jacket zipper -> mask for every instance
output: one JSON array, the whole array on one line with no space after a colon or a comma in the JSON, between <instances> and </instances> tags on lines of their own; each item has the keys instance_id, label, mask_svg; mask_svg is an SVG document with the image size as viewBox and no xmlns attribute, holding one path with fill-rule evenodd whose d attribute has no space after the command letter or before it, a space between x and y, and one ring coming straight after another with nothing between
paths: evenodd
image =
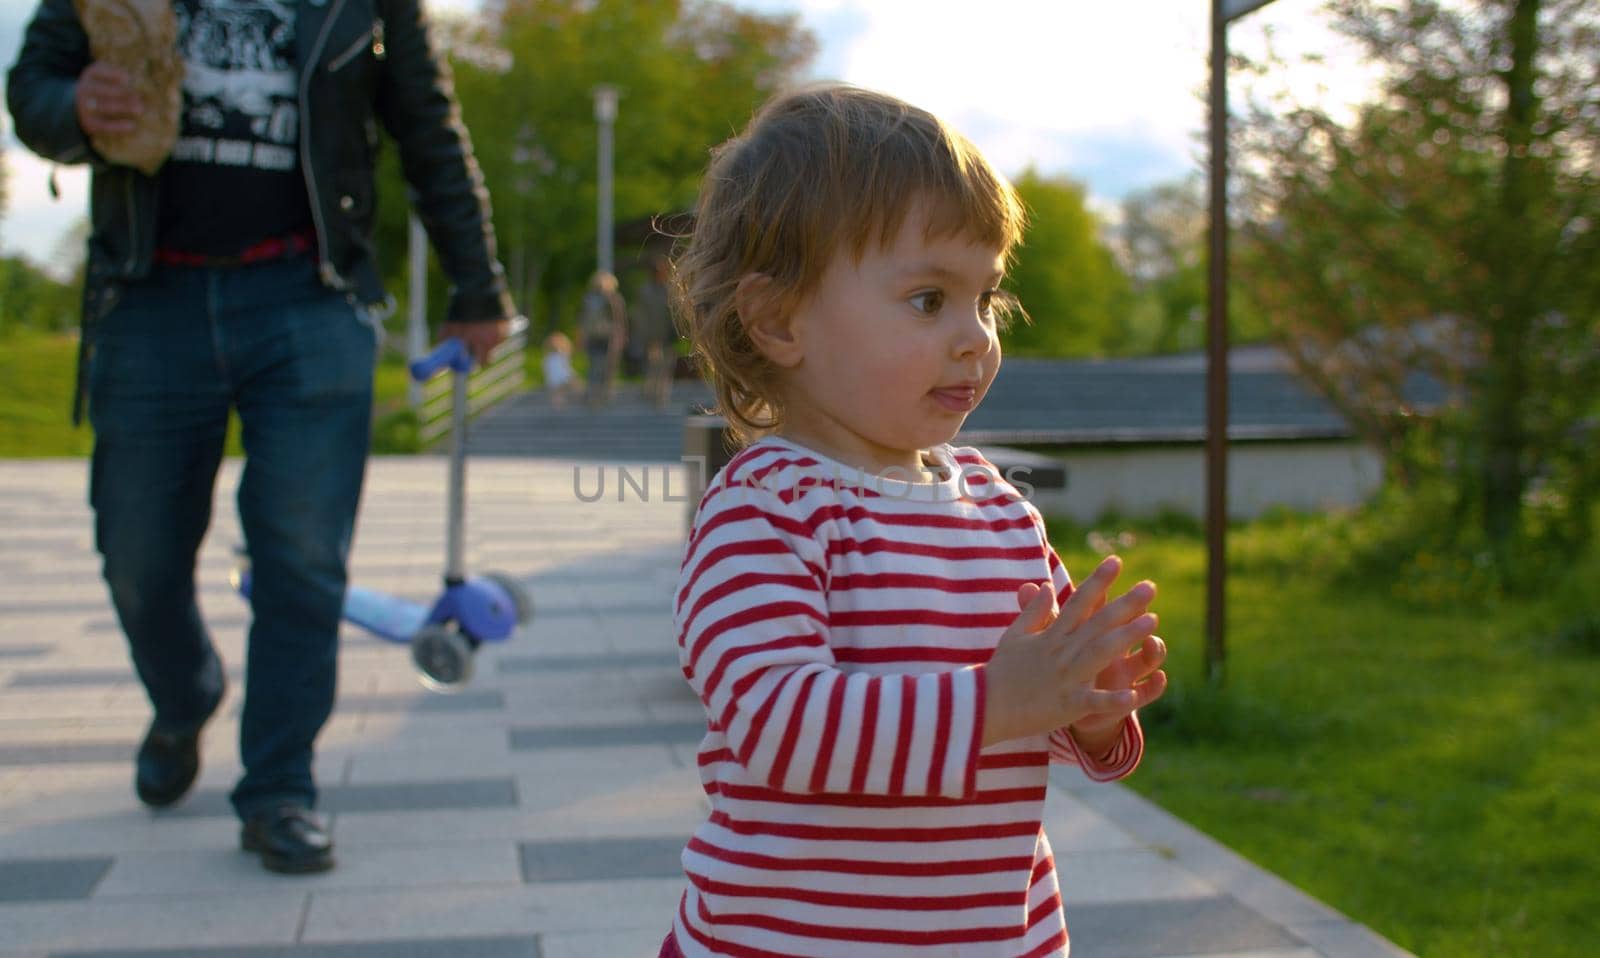
<instances>
[{"instance_id":1,"label":"jacket zipper","mask_svg":"<svg viewBox=\"0 0 1600 958\"><path fill-rule=\"evenodd\" d=\"M348 49L328 63L327 71L331 73L339 70L357 56L372 43L372 35L367 35L360 38Z\"/></svg>"},{"instance_id":2,"label":"jacket zipper","mask_svg":"<svg viewBox=\"0 0 1600 958\"><path fill-rule=\"evenodd\" d=\"M124 191L129 213L130 228L129 235L135 238L140 236L138 225L138 209L134 192L134 182L132 174L124 177ZM124 270L125 275L130 276L135 275L135 266L138 256L138 241L129 244L128 260Z\"/></svg>"},{"instance_id":3,"label":"jacket zipper","mask_svg":"<svg viewBox=\"0 0 1600 958\"><path fill-rule=\"evenodd\" d=\"M301 70L299 97L301 131L299 147L302 167L308 190L314 226L318 239L319 271L325 285L335 289L344 289L344 283L327 257L328 239L320 205L320 200L311 161L310 146L310 124L309 85L322 50L346 0L335 0L308 58L311 66Z\"/></svg>"}]
</instances>

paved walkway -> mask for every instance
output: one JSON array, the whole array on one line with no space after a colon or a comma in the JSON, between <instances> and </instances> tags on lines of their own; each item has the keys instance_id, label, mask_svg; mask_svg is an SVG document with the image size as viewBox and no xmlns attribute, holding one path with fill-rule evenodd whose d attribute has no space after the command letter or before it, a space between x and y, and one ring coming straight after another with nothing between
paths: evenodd
<instances>
[{"instance_id":1,"label":"paved walkway","mask_svg":"<svg viewBox=\"0 0 1600 958\"><path fill-rule=\"evenodd\" d=\"M681 889L677 858L683 839L706 811L693 766L702 713L678 674L669 623L685 503L662 500L683 490L681 473L665 489L666 464L633 467L625 502L617 502L618 464L605 465L606 498L586 504L574 496L574 461L492 459L470 464L470 562L526 578L534 590L538 617L525 633L478 656L478 675L463 694L439 697L418 689L404 651L352 631L345 637L339 706L320 743L319 774L341 864L332 873L299 879L271 875L240 851L225 796L237 772L237 707L245 609L226 586L231 547L239 538L231 504L237 464L225 466L216 519L199 564L203 607L235 682L204 743L204 771L196 793L170 813L151 814L132 795L130 757L148 716L97 573L81 461L0 462L0 958L175 956L230 958L653 958ZM1060 769L1048 803L1048 826L1060 860L1077 957L1226 955L1238 958L1334 958L1404 954L1377 936L1236 856L1121 787L1091 785ZM420 457L374 461L352 565L357 582L421 598L435 591L442 551L442 460ZM585 465L583 491L592 495L602 470Z\"/></svg>"}]
</instances>

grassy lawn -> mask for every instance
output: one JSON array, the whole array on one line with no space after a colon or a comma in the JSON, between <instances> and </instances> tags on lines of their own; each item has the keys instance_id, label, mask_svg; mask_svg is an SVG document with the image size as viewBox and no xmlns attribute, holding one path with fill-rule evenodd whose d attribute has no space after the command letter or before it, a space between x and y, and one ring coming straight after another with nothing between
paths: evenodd
<instances>
[{"instance_id":1,"label":"grassy lawn","mask_svg":"<svg viewBox=\"0 0 1600 958\"><path fill-rule=\"evenodd\" d=\"M0 457L66 457L87 455L93 442L89 428L72 429L70 415L75 376L77 337L16 333L0 340L0 418Z\"/></svg>"},{"instance_id":2,"label":"grassy lawn","mask_svg":"<svg viewBox=\"0 0 1600 958\"><path fill-rule=\"evenodd\" d=\"M77 337L19 332L0 339L0 435L0 458L57 457L86 456L92 449L92 433L86 424L74 430L70 418L77 349ZM407 374L403 361L387 354L375 373L373 448L374 452L399 453L416 451L416 427L406 402ZM230 422L227 454L240 455L237 420Z\"/></svg>"},{"instance_id":3,"label":"grassy lawn","mask_svg":"<svg viewBox=\"0 0 1600 958\"><path fill-rule=\"evenodd\" d=\"M1228 676L1224 693L1212 693L1202 680L1204 541L1192 530L1102 524L1097 531L1052 521L1052 539L1070 569L1085 575L1118 531L1131 531L1133 544L1114 547L1126 559L1126 584L1148 576L1163 588L1156 606L1171 653L1169 694L1145 715L1150 751L1129 786L1273 872L1420 955L1589 955L1599 939L1600 757L1600 646L1592 625L1562 632L1580 603L1596 623L1593 583L1600 582L1600 555L1543 594L1458 608L1419 608L1394 599L1390 581L1334 584L1325 519L1283 518L1237 527L1230 536Z\"/></svg>"}]
</instances>

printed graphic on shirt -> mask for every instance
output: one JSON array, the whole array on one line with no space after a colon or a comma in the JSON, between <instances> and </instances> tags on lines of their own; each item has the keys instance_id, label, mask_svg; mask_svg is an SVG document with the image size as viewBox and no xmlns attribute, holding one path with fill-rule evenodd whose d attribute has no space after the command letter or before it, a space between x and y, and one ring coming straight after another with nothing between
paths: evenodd
<instances>
[{"instance_id":1,"label":"printed graphic on shirt","mask_svg":"<svg viewBox=\"0 0 1600 958\"><path fill-rule=\"evenodd\" d=\"M296 164L295 150L299 126L294 58L294 3L287 0L187 0L176 5L179 34L179 51L186 63L182 128L171 158L181 162L282 172L292 171Z\"/></svg>"}]
</instances>

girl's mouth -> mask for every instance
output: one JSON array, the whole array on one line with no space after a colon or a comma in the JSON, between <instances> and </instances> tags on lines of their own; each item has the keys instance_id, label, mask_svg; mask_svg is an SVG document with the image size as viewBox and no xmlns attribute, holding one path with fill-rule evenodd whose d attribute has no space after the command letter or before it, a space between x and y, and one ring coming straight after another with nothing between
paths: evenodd
<instances>
[{"instance_id":1,"label":"girl's mouth","mask_svg":"<svg viewBox=\"0 0 1600 958\"><path fill-rule=\"evenodd\" d=\"M970 412L977 405L977 390L975 386L955 386L935 388L930 393L936 402L942 407L952 412L963 413Z\"/></svg>"}]
</instances>

